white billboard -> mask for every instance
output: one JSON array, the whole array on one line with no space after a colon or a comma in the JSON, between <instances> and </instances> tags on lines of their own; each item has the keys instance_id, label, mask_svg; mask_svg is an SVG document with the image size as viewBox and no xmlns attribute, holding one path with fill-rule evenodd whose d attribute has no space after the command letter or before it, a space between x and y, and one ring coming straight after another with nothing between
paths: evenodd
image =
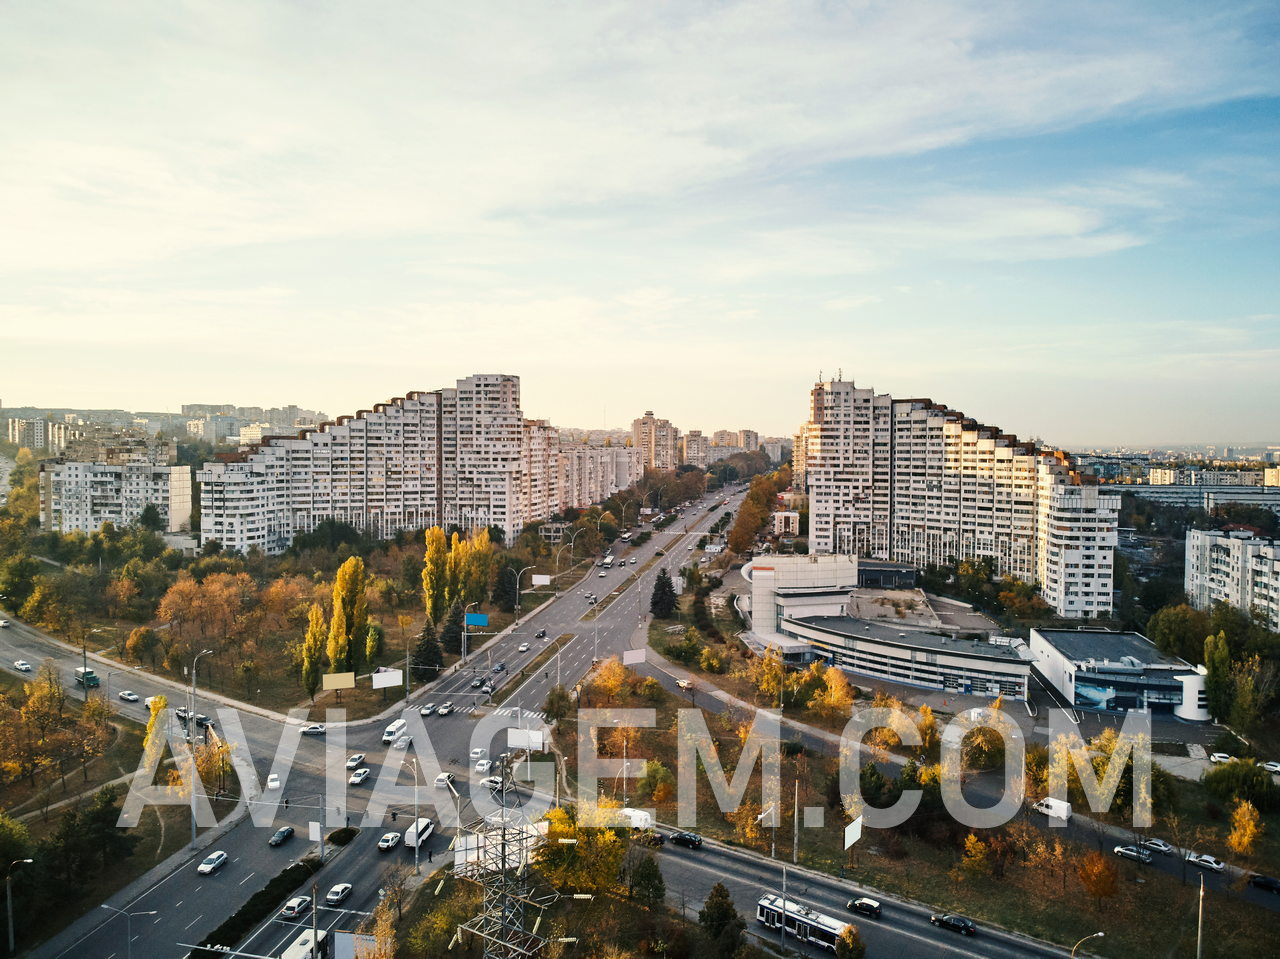
<instances>
[{"instance_id":1,"label":"white billboard","mask_svg":"<svg viewBox=\"0 0 1280 959\"><path fill-rule=\"evenodd\" d=\"M393 669L387 669L380 672L376 672L372 674L372 687L375 689L402 686L404 681L403 676L403 671L398 668Z\"/></svg>"},{"instance_id":2,"label":"white billboard","mask_svg":"<svg viewBox=\"0 0 1280 959\"><path fill-rule=\"evenodd\" d=\"M552 580L552 576L545 574L532 574L532 584L534 587L551 585Z\"/></svg>"}]
</instances>

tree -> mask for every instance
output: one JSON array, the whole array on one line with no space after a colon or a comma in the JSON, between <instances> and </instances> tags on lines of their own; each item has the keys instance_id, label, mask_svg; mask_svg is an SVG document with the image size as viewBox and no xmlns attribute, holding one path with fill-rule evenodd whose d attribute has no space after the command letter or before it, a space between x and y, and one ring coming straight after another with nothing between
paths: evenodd
<instances>
[{"instance_id":1,"label":"tree","mask_svg":"<svg viewBox=\"0 0 1280 959\"><path fill-rule=\"evenodd\" d=\"M347 626L345 608L340 604L336 604L329 625L329 631L326 650L329 663L329 673L345 672L344 664L348 661L350 638Z\"/></svg>"},{"instance_id":2,"label":"tree","mask_svg":"<svg viewBox=\"0 0 1280 959\"><path fill-rule=\"evenodd\" d=\"M436 525L427 530L425 535L426 549L422 574L423 600L426 613L433 623L439 623L448 608L445 599L446 577L446 567L448 556L448 544L445 531Z\"/></svg>"},{"instance_id":3,"label":"tree","mask_svg":"<svg viewBox=\"0 0 1280 959\"><path fill-rule=\"evenodd\" d=\"M551 809L545 816L548 823L547 842L539 847L536 855L539 868L552 884L562 887L568 886L587 892L602 894L615 888L626 849L626 844L615 829L606 824L619 804L602 802L600 807L561 806ZM563 844L561 839L577 841Z\"/></svg>"},{"instance_id":4,"label":"tree","mask_svg":"<svg viewBox=\"0 0 1280 959\"><path fill-rule=\"evenodd\" d=\"M326 629L324 614L319 604L313 602L308 610L308 625L302 646L302 678L304 690L313 702L317 691L320 687L323 668L322 660Z\"/></svg>"},{"instance_id":5,"label":"tree","mask_svg":"<svg viewBox=\"0 0 1280 959\"><path fill-rule=\"evenodd\" d=\"M1226 719L1231 711L1231 651L1224 632L1217 635L1207 637L1204 642L1204 664L1207 672L1204 678L1205 703L1208 707L1209 713L1214 719L1221 720Z\"/></svg>"},{"instance_id":6,"label":"tree","mask_svg":"<svg viewBox=\"0 0 1280 959\"><path fill-rule=\"evenodd\" d=\"M0 811L0 859L6 867L15 861L29 856L31 848L31 839L27 827L21 821L11 818L5 811Z\"/></svg>"},{"instance_id":7,"label":"tree","mask_svg":"<svg viewBox=\"0 0 1280 959\"><path fill-rule=\"evenodd\" d=\"M1086 893L1095 900L1096 905L1100 910L1103 899L1114 897L1118 890L1118 872L1112 859L1095 850L1087 853L1077 866L1077 874Z\"/></svg>"},{"instance_id":8,"label":"tree","mask_svg":"<svg viewBox=\"0 0 1280 959\"><path fill-rule=\"evenodd\" d=\"M440 636L441 644L446 652L455 655L461 655L464 633L464 625L465 619L463 607L459 604L455 604L449 608Z\"/></svg>"},{"instance_id":9,"label":"tree","mask_svg":"<svg viewBox=\"0 0 1280 959\"><path fill-rule=\"evenodd\" d=\"M745 923L740 916L726 887L718 881L709 892L703 908L699 912L699 922L710 940L713 955L720 959L731 959L741 946Z\"/></svg>"},{"instance_id":10,"label":"tree","mask_svg":"<svg viewBox=\"0 0 1280 959\"><path fill-rule=\"evenodd\" d=\"M375 623L371 623L367 626L364 643L365 661L371 666L373 662L383 651L385 633L382 627Z\"/></svg>"},{"instance_id":11,"label":"tree","mask_svg":"<svg viewBox=\"0 0 1280 959\"><path fill-rule=\"evenodd\" d=\"M148 503L143 509L137 521L138 525L144 529L153 532L160 532L164 527L164 523L161 517L158 509L154 503Z\"/></svg>"},{"instance_id":12,"label":"tree","mask_svg":"<svg viewBox=\"0 0 1280 959\"><path fill-rule=\"evenodd\" d=\"M625 666L616 658L610 658L601 668L594 683L595 687L610 701L616 697L626 683L627 673Z\"/></svg>"},{"instance_id":13,"label":"tree","mask_svg":"<svg viewBox=\"0 0 1280 959\"><path fill-rule=\"evenodd\" d=\"M825 715L831 716L848 715L853 703L853 691L843 670L836 666L829 664L822 675L823 686L815 692L809 703L810 707Z\"/></svg>"},{"instance_id":14,"label":"tree","mask_svg":"<svg viewBox=\"0 0 1280 959\"><path fill-rule=\"evenodd\" d=\"M662 568L656 576L651 598L650 609L651 614L660 619L667 619L672 617L676 609L678 597L671 577L666 569Z\"/></svg>"},{"instance_id":15,"label":"tree","mask_svg":"<svg viewBox=\"0 0 1280 959\"><path fill-rule=\"evenodd\" d=\"M632 895L636 902L644 908L652 910L660 907L665 899L666 888L659 864L651 854L647 854L635 865L631 875Z\"/></svg>"},{"instance_id":16,"label":"tree","mask_svg":"<svg viewBox=\"0 0 1280 959\"><path fill-rule=\"evenodd\" d=\"M919 707L917 723L921 738L921 744L918 748L919 754L925 758L932 759L936 758L940 749L940 736L932 708L925 704Z\"/></svg>"},{"instance_id":17,"label":"tree","mask_svg":"<svg viewBox=\"0 0 1280 959\"><path fill-rule=\"evenodd\" d=\"M126 642L126 654L135 661L141 663L145 658L155 667L157 653L160 647L159 638L153 629L146 627L137 627L131 631Z\"/></svg>"},{"instance_id":18,"label":"tree","mask_svg":"<svg viewBox=\"0 0 1280 959\"><path fill-rule=\"evenodd\" d=\"M548 692L543 708L543 713L550 722L557 724L572 712L572 701L568 693L562 685L556 684Z\"/></svg>"},{"instance_id":19,"label":"tree","mask_svg":"<svg viewBox=\"0 0 1280 959\"><path fill-rule=\"evenodd\" d=\"M851 924L845 926L836 941L835 955L837 959L863 959L866 955L866 947L856 926Z\"/></svg>"},{"instance_id":20,"label":"tree","mask_svg":"<svg viewBox=\"0 0 1280 959\"><path fill-rule=\"evenodd\" d=\"M1148 621L1146 635L1163 651L1194 663L1203 652L1204 639L1209 633L1209 622L1207 614L1184 603L1166 607L1155 612Z\"/></svg>"},{"instance_id":21,"label":"tree","mask_svg":"<svg viewBox=\"0 0 1280 959\"><path fill-rule=\"evenodd\" d=\"M991 858L989 845L970 832L966 838L960 866L961 874L976 877L985 877L991 874Z\"/></svg>"},{"instance_id":22,"label":"tree","mask_svg":"<svg viewBox=\"0 0 1280 959\"><path fill-rule=\"evenodd\" d=\"M343 631L341 656L335 661L331 651L331 669L335 672L358 672L364 651L368 622L365 568L361 557L353 556L346 560L338 570L334 580L333 593L334 618L331 624L340 623ZM337 616L340 607L343 613L342 617Z\"/></svg>"},{"instance_id":23,"label":"tree","mask_svg":"<svg viewBox=\"0 0 1280 959\"><path fill-rule=\"evenodd\" d=\"M411 669L418 671L420 681L424 680L422 673L427 673L424 679L428 681L437 677L443 665L443 653L431 620L427 619L424 624L411 658Z\"/></svg>"},{"instance_id":24,"label":"tree","mask_svg":"<svg viewBox=\"0 0 1280 959\"><path fill-rule=\"evenodd\" d=\"M1227 844L1232 851L1245 858L1252 855L1256 842L1263 831L1263 826L1257 809L1248 800L1238 800L1232 812L1231 823L1231 831L1227 839Z\"/></svg>"}]
</instances>

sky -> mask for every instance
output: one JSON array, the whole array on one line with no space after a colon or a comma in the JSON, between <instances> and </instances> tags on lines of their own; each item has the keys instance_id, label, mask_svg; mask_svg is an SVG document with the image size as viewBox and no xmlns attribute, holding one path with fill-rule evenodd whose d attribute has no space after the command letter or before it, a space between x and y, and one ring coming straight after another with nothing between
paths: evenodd
<instances>
[{"instance_id":1,"label":"sky","mask_svg":"<svg viewBox=\"0 0 1280 959\"><path fill-rule=\"evenodd\" d=\"M93 2L45 0L0 7L0 400L2 404L176 411L183 402L319 408L336 415L482 371L520 374L524 414L575 427L623 426L648 409L686 429L749 429L790 436L805 418L812 383L839 376L898 396L927 396L994 426L1068 447L1280 440L1280 7L1264 2L635 2Z\"/></svg>"}]
</instances>

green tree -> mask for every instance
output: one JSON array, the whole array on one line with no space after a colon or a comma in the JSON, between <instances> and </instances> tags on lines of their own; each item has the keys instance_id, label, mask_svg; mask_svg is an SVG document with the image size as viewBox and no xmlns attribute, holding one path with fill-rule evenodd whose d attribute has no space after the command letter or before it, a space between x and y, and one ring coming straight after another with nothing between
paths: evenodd
<instances>
[{"instance_id":1,"label":"green tree","mask_svg":"<svg viewBox=\"0 0 1280 959\"><path fill-rule=\"evenodd\" d=\"M0 859L7 868L13 861L29 857L32 846L31 839L27 828L21 821L11 818L5 811L0 811Z\"/></svg>"},{"instance_id":2,"label":"green tree","mask_svg":"<svg viewBox=\"0 0 1280 959\"><path fill-rule=\"evenodd\" d=\"M416 678L421 682L429 681L437 677L443 664L443 653L432 623L428 618L424 623L413 652L411 662L412 667L417 673Z\"/></svg>"},{"instance_id":3,"label":"green tree","mask_svg":"<svg viewBox=\"0 0 1280 959\"><path fill-rule=\"evenodd\" d=\"M718 959L731 959L741 946L745 924L738 912L726 887L718 881L709 892L703 908L699 912L699 921L710 942L712 953Z\"/></svg>"},{"instance_id":4,"label":"green tree","mask_svg":"<svg viewBox=\"0 0 1280 959\"><path fill-rule=\"evenodd\" d=\"M108 785L100 789L79 819L89 847L100 860L100 868L105 869L112 868L131 855L140 838L135 831L118 828L119 810L118 801L121 786Z\"/></svg>"},{"instance_id":5,"label":"green tree","mask_svg":"<svg viewBox=\"0 0 1280 959\"><path fill-rule=\"evenodd\" d=\"M1204 661L1207 671L1205 679L1206 705L1212 717L1217 720L1227 719L1230 715L1231 703L1231 659L1229 646L1225 633L1219 632L1216 636L1210 635L1204 641Z\"/></svg>"},{"instance_id":6,"label":"green tree","mask_svg":"<svg viewBox=\"0 0 1280 959\"><path fill-rule=\"evenodd\" d=\"M441 644L446 652L455 655L461 655L464 630L464 610L460 603L449 607L441 633Z\"/></svg>"},{"instance_id":7,"label":"green tree","mask_svg":"<svg viewBox=\"0 0 1280 959\"><path fill-rule=\"evenodd\" d=\"M563 685L557 684L550 689L543 705L543 713L550 722L558 724L572 712L572 700Z\"/></svg>"},{"instance_id":8,"label":"green tree","mask_svg":"<svg viewBox=\"0 0 1280 959\"><path fill-rule=\"evenodd\" d=\"M1164 652L1195 663L1203 651L1204 638L1209 634L1209 623L1207 614L1184 603L1160 609L1151 616L1147 624L1146 635Z\"/></svg>"},{"instance_id":9,"label":"green tree","mask_svg":"<svg viewBox=\"0 0 1280 959\"><path fill-rule=\"evenodd\" d=\"M302 666L301 671L304 690L314 703L315 694L320 688L323 669L322 657L324 651L326 628L324 613L319 604L312 603L308 612L308 625L302 645Z\"/></svg>"},{"instance_id":10,"label":"green tree","mask_svg":"<svg viewBox=\"0 0 1280 959\"><path fill-rule=\"evenodd\" d=\"M677 594L671 577L666 569L662 567L657 575L651 596L650 611L655 617L663 619L671 618L675 611L677 604Z\"/></svg>"},{"instance_id":11,"label":"green tree","mask_svg":"<svg viewBox=\"0 0 1280 959\"><path fill-rule=\"evenodd\" d=\"M651 910L659 908L664 901L666 892L665 882L658 863L652 855L646 855L636 863L631 875L632 894L635 901L644 908Z\"/></svg>"},{"instance_id":12,"label":"green tree","mask_svg":"<svg viewBox=\"0 0 1280 959\"><path fill-rule=\"evenodd\" d=\"M142 511L137 522L139 526L146 530L153 532L159 532L163 530L164 526L164 522L161 517L158 509L154 503L148 503Z\"/></svg>"}]
</instances>

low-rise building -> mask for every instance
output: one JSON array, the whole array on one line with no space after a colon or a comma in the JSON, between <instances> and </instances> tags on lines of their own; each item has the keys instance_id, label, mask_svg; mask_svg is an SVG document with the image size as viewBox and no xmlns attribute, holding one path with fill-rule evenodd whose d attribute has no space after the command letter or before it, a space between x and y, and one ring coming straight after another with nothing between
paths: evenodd
<instances>
[{"instance_id":1,"label":"low-rise building","mask_svg":"<svg viewBox=\"0 0 1280 959\"><path fill-rule=\"evenodd\" d=\"M1160 713L1171 713L1181 719L1192 721L1208 721L1210 717L1206 706L1204 669L1162 652L1146 637L1138 633L1080 629L1075 630L1031 629L1030 651L1040 675L1073 707L1101 711L1121 711L1145 709Z\"/></svg>"},{"instance_id":2,"label":"low-rise building","mask_svg":"<svg viewBox=\"0 0 1280 959\"><path fill-rule=\"evenodd\" d=\"M800 516L799 511L789 510L778 510L773 512L771 516L772 532L774 536L799 536Z\"/></svg>"}]
</instances>

